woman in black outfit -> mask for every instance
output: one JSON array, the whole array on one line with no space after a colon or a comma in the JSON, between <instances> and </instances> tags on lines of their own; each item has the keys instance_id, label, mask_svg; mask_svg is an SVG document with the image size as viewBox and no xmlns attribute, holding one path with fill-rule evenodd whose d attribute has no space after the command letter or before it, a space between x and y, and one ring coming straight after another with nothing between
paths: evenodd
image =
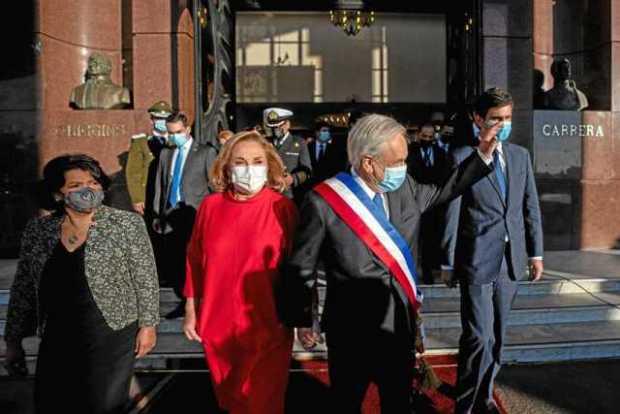
<instances>
[{"instance_id":1,"label":"woman in black outfit","mask_svg":"<svg viewBox=\"0 0 620 414\"><path fill-rule=\"evenodd\" d=\"M103 206L104 190L110 182L96 160L84 155L68 155L51 160L44 170L44 179L59 208L54 214L31 221L24 232L18 269L11 292L6 325L7 361L9 370L23 365L24 353L21 341L24 337L38 333L41 338L38 356L35 383L35 405L38 413L75 412L105 414L122 412L126 405L135 357L142 357L155 346L155 327L159 319L159 297L156 271L152 251L144 223L139 215Z\"/></svg>"}]
</instances>

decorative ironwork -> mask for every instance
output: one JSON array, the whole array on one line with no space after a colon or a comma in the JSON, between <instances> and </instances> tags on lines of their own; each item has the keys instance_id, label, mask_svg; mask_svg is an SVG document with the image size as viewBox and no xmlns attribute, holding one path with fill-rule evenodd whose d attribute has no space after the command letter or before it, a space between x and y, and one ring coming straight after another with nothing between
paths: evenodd
<instances>
[{"instance_id":1,"label":"decorative ironwork","mask_svg":"<svg viewBox=\"0 0 620 414\"><path fill-rule=\"evenodd\" d=\"M229 0L201 0L201 7L206 7L206 23L203 30L209 33L209 36L202 36L201 41L212 41L212 56L207 57L211 64L208 70L203 69L200 84L207 85L204 89L208 90L208 104L200 103L200 141L204 144L209 143L215 145L216 138L219 131L223 129L230 129L232 118L232 103L234 71L233 60L234 44L233 21L234 17ZM207 61L203 61L201 67L206 68Z\"/></svg>"}]
</instances>

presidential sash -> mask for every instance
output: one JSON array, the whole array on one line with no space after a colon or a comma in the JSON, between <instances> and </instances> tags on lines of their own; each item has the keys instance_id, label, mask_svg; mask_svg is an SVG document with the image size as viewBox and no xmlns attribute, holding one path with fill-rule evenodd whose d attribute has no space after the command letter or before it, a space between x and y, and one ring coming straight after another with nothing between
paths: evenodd
<instances>
[{"instance_id":1,"label":"presidential sash","mask_svg":"<svg viewBox=\"0 0 620 414\"><path fill-rule=\"evenodd\" d=\"M417 278L415 264L407 243L396 229L372 201L368 195L350 174L341 173L336 176L323 182L314 188L333 210L380 260L384 263L404 291L413 309L417 311L422 301L422 294L417 288Z\"/></svg>"}]
</instances>

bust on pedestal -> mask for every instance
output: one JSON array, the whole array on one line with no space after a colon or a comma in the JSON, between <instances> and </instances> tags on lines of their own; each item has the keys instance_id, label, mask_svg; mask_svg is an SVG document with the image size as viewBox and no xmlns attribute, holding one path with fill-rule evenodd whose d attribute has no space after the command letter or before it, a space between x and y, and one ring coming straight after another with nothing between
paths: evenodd
<instances>
[{"instance_id":1,"label":"bust on pedestal","mask_svg":"<svg viewBox=\"0 0 620 414\"><path fill-rule=\"evenodd\" d=\"M89 57L86 75L86 81L72 90L70 98L71 107L75 109L120 109L127 108L131 103L130 92L128 89L113 83L110 77L112 67L110 59L103 54L95 53Z\"/></svg>"},{"instance_id":2,"label":"bust on pedestal","mask_svg":"<svg viewBox=\"0 0 620 414\"><path fill-rule=\"evenodd\" d=\"M571 78L571 65L569 60L565 58L553 62L551 66L551 73L554 78L554 87L545 93L544 104L547 109L582 111L588 107L588 100L585 94L577 88L575 83Z\"/></svg>"}]
</instances>

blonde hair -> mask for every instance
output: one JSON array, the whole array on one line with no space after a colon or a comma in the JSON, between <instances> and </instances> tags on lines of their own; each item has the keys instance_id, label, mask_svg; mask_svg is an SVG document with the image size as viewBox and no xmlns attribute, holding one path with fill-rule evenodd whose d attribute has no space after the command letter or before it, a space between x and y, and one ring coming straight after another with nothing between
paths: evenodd
<instances>
[{"instance_id":1,"label":"blonde hair","mask_svg":"<svg viewBox=\"0 0 620 414\"><path fill-rule=\"evenodd\" d=\"M220 140L224 140L225 142L231 137L234 135L234 132L230 130L223 130L218 133L218 139Z\"/></svg>"},{"instance_id":2,"label":"blonde hair","mask_svg":"<svg viewBox=\"0 0 620 414\"><path fill-rule=\"evenodd\" d=\"M211 187L217 192L225 192L231 185L230 166L233 150L239 143L247 141L252 141L260 144L266 154L267 166L267 186L278 192L284 192L287 188L284 177L285 175L285 167L280 157L271 143L270 143L260 134L253 130L238 133L232 136L223 146L209 173L209 179Z\"/></svg>"}]
</instances>

